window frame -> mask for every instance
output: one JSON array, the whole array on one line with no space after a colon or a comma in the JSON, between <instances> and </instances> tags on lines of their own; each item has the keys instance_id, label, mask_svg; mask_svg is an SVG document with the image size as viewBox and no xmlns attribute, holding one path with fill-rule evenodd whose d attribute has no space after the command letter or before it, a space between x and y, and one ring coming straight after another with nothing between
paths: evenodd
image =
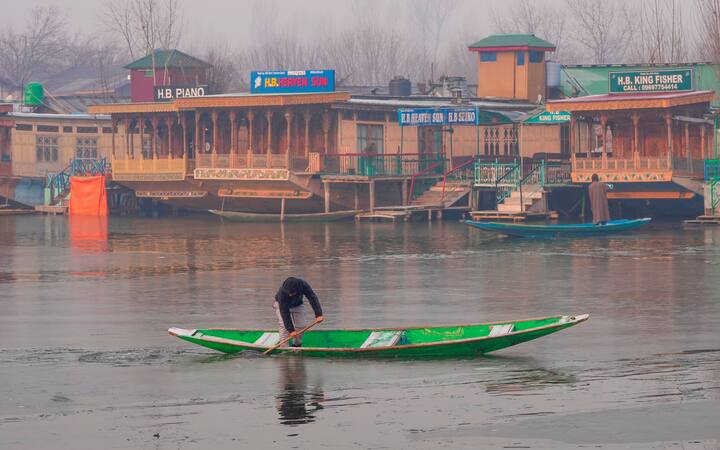
<instances>
[{"instance_id":1,"label":"window frame","mask_svg":"<svg viewBox=\"0 0 720 450\"><path fill-rule=\"evenodd\" d=\"M497 60L497 52L493 51L491 52L480 52L479 54L480 62L496 62Z\"/></svg>"}]
</instances>

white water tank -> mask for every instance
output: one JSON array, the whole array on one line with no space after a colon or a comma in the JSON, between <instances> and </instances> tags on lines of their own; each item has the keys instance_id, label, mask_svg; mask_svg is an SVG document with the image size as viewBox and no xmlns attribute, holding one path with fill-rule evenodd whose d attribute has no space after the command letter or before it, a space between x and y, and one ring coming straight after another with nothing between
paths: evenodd
<instances>
[{"instance_id":1,"label":"white water tank","mask_svg":"<svg viewBox=\"0 0 720 450\"><path fill-rule=\"evenodd\" d=\"M554 61L546 61L546 85L549 87L561 87L561 63Z\"/></svg>"}]
</instances>

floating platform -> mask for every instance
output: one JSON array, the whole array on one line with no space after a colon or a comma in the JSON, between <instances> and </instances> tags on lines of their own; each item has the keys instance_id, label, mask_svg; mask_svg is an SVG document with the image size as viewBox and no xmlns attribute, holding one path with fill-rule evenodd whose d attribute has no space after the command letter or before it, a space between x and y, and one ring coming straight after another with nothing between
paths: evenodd
<instances>
[{"instance_id":1,"label":"floating platform","mask_svg":"<svg viewBox=\"0 0 720 450\"><path fill-rule=\"evenodd\" d=\"M503 212L495 210L488 210L486 211L471 211L469 214L473 221L502 221L521 222L535 220L557 220L559 215L556 211L542 212Z\"/></svg>"},{"instance_id":2,"label":"floating platform","mask_svg":"<svg viewBox=\"0 0 720 450\"><path fill-rule=\"evenodd\" d=\"M683 224L690 225L720 225L720 216L714 216L702 215L692 220L685 220Z\"/></svg>"},{"instance_id":3,"label":"floating platform","mask_svg":"<svg viewBox=\"0 0 720 450\"><path fill-rule=\"evenodd\" d=\"M68 206L64 205L35 205L35 211L40 213L47 214L56 215L61 214L59 215L67 214L68 210Z\"/></svg>"},{"instance_id":4,"label":"floating platform","mask_svg":"<svg viewBox=\"0 0 720 450\"><path fill-rule=\"evenodd\" d=\"M355 217L357 221L395 221L399 220L408 221L418 218L430 221L434 218L441 220L445 215L445 213L465 213L470 209L465 206L445 207L437 205L408 205L406 206L398 206L376 207L373 211L357 214Z\"/></svg>"},{"instance_id":5,"label":"floating platform","mask_svg":"<svg viewBox=\"0 0 720 450\"><path fill-rule=\"evenodd\" d=\"M28 209L6 208L0 208L0 216L23 215L35 214L37 212L33 209Z\"/></svg>"}]
</instances>

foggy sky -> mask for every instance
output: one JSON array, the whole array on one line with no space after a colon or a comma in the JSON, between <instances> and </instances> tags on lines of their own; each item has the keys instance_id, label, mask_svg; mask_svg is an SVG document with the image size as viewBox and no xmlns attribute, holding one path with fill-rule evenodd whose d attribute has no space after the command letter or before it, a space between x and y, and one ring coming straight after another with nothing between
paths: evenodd
<instances>
[{"instance_id":1,"label":"foggy sky","mask_svg":"<svg viewBox=\"0 0 720 450\"><path fill-rule=\"evenodd\" d=\"M219 40L228 40L236 47L242 47L263 36L252 36L249 12L253 0L182 0L186 38L180 47L188 49ZM315 38L320 37L327 26L341 27L352 23L354 19L350 11L352 0L305 0L301 2L286 0L267 0L275 7L277 22L299 24L302 29L288 31ZM102 34L102 25L97 18L106 0L0 0L0 26L17 26L25 21L34 6L55 6L66 14L70 32L90 32ZM458 0L458 5L444 28L455 39L461 33L474 36L473 41L492 33L492 22L489 16L490 7L498 8L498 2L489 0ZM412 7L412 0L360 0L363 7L367 7L370 16L384 10L384 15L396 15L401 19L388 21L397 24L398 29L408 32L411 27L409 15L405 10ZM456 40L448 37L447 41Z\"/></svg>"}]
</instances>

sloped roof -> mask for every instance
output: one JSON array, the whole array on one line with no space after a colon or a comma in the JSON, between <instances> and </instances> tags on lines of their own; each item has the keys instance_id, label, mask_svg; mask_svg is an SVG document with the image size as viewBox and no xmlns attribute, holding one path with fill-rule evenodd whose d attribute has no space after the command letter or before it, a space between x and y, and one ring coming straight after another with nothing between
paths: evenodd
<instances>
[{"instance_id":1,"label":"sloped roof","mask_svg":"<svg viewBox=\"0 0 720 450\"><path fill-rule=\"evenodd\" d=\"M211 66L210 64L176 49L168 50L159 49L154 51L155 67L182 68L206 68ZM132 70L153 69L153 54L151 53L125 66L126 69Z\"/></svg>"},{"instance_id":2,"label":"sloped roof","mask_svg":"<svg viewBox=\"0 0 720 450\"><path fill-rule=\"evenodd\" d=\"M532 34L502 34L500 35L492 35L485 38L470 45L469 48L472 51L494 51L502 49L509 50L536 50L555 51L555 45Z\"/></svg>"}]
</instances>

